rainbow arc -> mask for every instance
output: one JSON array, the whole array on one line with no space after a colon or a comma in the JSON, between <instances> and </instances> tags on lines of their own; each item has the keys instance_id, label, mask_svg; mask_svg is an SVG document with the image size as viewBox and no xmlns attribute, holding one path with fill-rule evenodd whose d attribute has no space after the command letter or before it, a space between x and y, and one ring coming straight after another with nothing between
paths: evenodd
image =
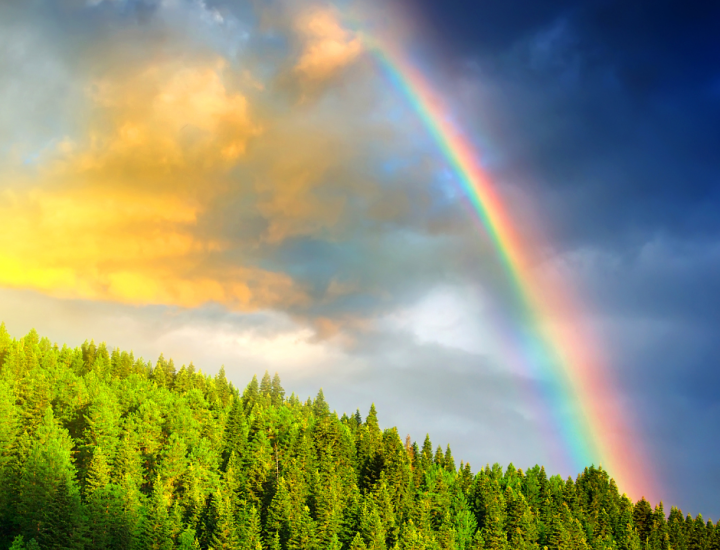
<instances>
[{"instance_id":1,"label":"rainbow arc","mask_svg":"<svg viewBox=\"0 0 720 550\"><path fill-rule=\"evenodd\" d=\"M574 470L579 471L592 464L601 465L617 480L619 486L634 498L656 493L640 439L633 434L629 420L618 402L618 395L606 364L592 336L572 320L582 319L582 310L567 281L542 282L534 274L528 252L536 242L526 242L516 229L510 214L492 182L479 163L477 153L433 90L427 78L398 50L367 36L363 36L364 41L390 79L417 113L455 174L484 229L490 237L507 275L511 280L523 304L534 333L525 335L522 355L528 371L540 370L556 382L544 389L543 401L548 408L556 431Z\"/></svg>"}]
</instances>

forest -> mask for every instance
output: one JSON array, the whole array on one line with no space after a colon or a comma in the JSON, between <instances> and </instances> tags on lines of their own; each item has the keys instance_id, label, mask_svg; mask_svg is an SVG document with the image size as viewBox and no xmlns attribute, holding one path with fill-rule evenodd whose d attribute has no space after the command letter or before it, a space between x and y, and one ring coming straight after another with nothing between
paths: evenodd
<instances>
[{"instance_id":1,"label":"forest","mask_svg":"<svg viewBox=\"0 0 720 550\"><path fill-rule=\"evenodd\" d=\"M0 327L0 549L268 549L389 550L393 549L582 550L720 550L720 526L699 516L692 518L673 506L667 514L662 503L632 502L601 467L588 467L574 479L548 475L543 467L485 466L474 472L469 464L455 461L449 446L434 448L428 435L421 444L402 437L395 428L381 429L374 405L364 418L359 411L349 415L332 412L321 391L304 401L284 391L278 376L254 377L242 392L228 382L224 368L212 377L188 365L178 369L161 355L154 364L124 351L91 342L76 348L55 345L33 331L18 340L10 337L3 323Z\"/></svg>"}]
</instances>

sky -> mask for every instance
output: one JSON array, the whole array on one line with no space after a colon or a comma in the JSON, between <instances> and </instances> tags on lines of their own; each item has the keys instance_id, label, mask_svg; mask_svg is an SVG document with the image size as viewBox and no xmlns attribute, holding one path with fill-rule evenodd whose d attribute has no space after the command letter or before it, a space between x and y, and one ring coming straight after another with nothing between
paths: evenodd
<instances>
[{"instance_id":1,"label":"sky","mask_svg":"<svg viewBox=\"0 0 720 550\"><path fill-rule=\"evenodd\" d=\"M0 3L0 303L0 318L16 338L34 328L54 341L75 346L92 339L154 361L160 353L214 375L223 364L232 383L243 389L253 375L278 372L288 393L314 397L320 387L337 413L378 408L380 423L422 442L426 434L476 470L486 464L545 465L549 472L576 476L570 440L559 432L584 413L599 426L608 424L598 412L620 411L628 449L590 429L583 436L590 446L624 459L626 491L715 520L720 519L720 397L720 106L720 8L710 2L528 1L401 0L316 2L309 0L11 0ZM377 49L390 48L419 73L442 104L443 118L461 131L524 245L527 284L553 280L574 307L526 316L496 244L484 227L457 173L398 81L384 65ZM583 337L559 343L584 350L611 393L575 388L561 372L534 363L522 338L557 326L582 328Z\"/></svg>"}]
</instances>

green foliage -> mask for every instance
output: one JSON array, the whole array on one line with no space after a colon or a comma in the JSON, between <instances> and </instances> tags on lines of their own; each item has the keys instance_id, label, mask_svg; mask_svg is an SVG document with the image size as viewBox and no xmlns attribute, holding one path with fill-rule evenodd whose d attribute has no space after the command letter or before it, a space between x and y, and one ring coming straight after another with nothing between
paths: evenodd
<instances>
[{"instance_id":1,"label":"green foliage","mask_svg":"<svg viewBox=\"0 0 720 550\"><path fill-rule=\"evenodd\" d=\"M686 517L674 507L667 519L661 502L654 510L644 498L633 505L602 468L588 467L574 479L549 478L539 465L524 472L513 467L487 466L474 475L466 462L457 467L449 446L434 448L428 435L422 444L401 439L395 428L382 430L374 404L364 420L359 411L339 418L330 408L322 391L303 404L294 393L287 399L278 375L255 377L241 394L228 380L224 367L213 377L202 374L191 364L176 371L173 361L160 356L154 364L92 341L76 349L54 346L35 332L15 341L0 323L0 550L80 549L199 550L243 549L418 550L720 550L720 528L702 517Z\"/></svg>"}]
</instances>

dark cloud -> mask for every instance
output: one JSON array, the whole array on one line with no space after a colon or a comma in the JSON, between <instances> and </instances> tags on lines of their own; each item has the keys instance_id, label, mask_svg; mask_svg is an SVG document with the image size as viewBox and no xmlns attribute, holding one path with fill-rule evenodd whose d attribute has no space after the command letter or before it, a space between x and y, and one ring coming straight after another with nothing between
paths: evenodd
<instances>
[{"instance_id":1,"label":"dark cloud","mask_svg":"<svg viewBox=\"0 0 720 550\"><path fill-rule=\"evenodd\" d=\"M439 47L450 46L449 66L454 67L455 79L475 78L491 90L491 103L474 109L493 109L493 125L478 128L506 160L496 171L515 179L521 174L536 182L538 196L554 221L557 239L573 243L643 238L661 229L718 233L718 223L704 212L709 201L717 208L719 179L715 152L720 149L720 106L716 68L720 59L720 8L708 2L636 2L631 6L621 2L523 2L443 3L418 1L409 3L413 11L420 13L423 26Z\"/></svg>"},{"instance_id":2,"label":"dark cloud","mask_svg":"<svg viewBox=\"0 0 720 550\"><path fill-rule=\"evenodd\" d=\"M396 0L409 17L416 17L424 32L423 37L432 39L435 46L450 52L471 55L475 55L478 50L496 53L510 46L518 40L538 29L543 28L565 14L573 11L574 2L570 0L554 0L543 2L530 2L523 0L495 0L479 3L454 0L443 2L428 0Z\"/></svg>"}]
</instances>

